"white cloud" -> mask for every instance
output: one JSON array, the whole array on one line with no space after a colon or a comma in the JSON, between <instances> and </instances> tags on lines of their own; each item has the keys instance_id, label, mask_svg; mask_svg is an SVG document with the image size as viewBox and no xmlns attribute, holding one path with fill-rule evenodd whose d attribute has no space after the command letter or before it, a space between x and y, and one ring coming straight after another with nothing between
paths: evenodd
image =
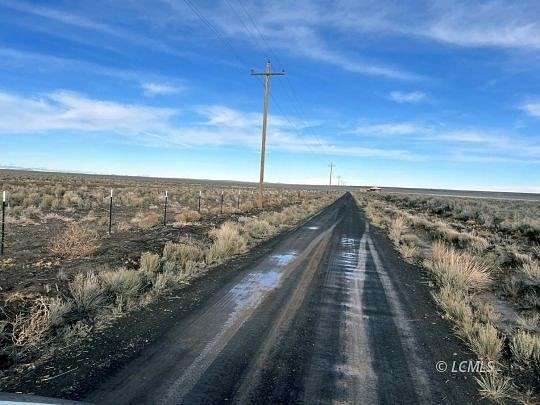
<instances>
[{"instance_id":1,"label":"white cloud","mask_svg":"<svg viewBox=\"0 0 540 405\"><path fill-rule=\"evenodd\" d=\"M521 109L529 115L536 118L540 118L540 102L526 102L528 103L524 103L521 107Z\"/></svg>"},{"instance_id":2,"label":"white cloud","mask_svg":"<svg viewBox=\"0 0 540 405\"><path fill-rule=\"evenodd\" d=\"M394 101L400 103L417 103L425 100L427 96L425 93L418 91L410 92L406 92L394 91L389 94L389 98Z\"/></svg>"},{"instance_id":3,"label":"white cloud","mask_svg":"<svg viewBox=\"0 0 540 405\"><path fill-rule=\"evenodd\" d=\"M427 129L422 125L417 123L411 122L395 122L391 123L367 124L357 126L353 131L354 133L370 135L407 135L424 133Z\"/></svg>"},{"instance_id":4,"label":"white cloud","mask_svg":"<svg viewBox=\"0 0 540 405\"><path fill-rule=\"evenodd\" d=\"M175 115L177 111L167 108L157 108L90 99L80 94L66 91L58 91L35 97L25 97L8 93L0 93L0 133L38 133L62 130L93 131L95 132L104 131L133 134L143 131L163 131L166 127L165 122Z\"/></svg>"},{"instance_id":5,"label":"white cloud","mask_svg":"<svg viewBox=\"0 0 540 405\"><path fill-rule=\"evenodd\" d=\"M0 134L30 134L53 133L64 131L115 134L145 145L168 147L225 146L244 147L258 149L260 145L260 134L261 118L260 113L242 112L222 105L199 106L193 112L198 113L198 120L177 124L178 111L168 108L160 108L93 99L78 93L61 90L51 93L30 97L0 92ZM300 134L294 123L302 123L297 118L271 115L269 119L268 145L270 149L299 152L331 153L339 155L374 157L403 160L416 160L422 158L405 150L395 150L388 148L372 148L332 144L325 140L316 139Z\"/></svg>"},{"instance_id":6,"label":"white cloud","mask_svg":"<svg viewBox=\"0 0 540 405\"><path fill-rule=\"evenodd\" d=\"M166 95L175 94L180 92L184 90L182 86L166 84L165 83L148 82L140 84L143 90L145 95L149 96L162 95Z\"/></svg>"}]
</instances>

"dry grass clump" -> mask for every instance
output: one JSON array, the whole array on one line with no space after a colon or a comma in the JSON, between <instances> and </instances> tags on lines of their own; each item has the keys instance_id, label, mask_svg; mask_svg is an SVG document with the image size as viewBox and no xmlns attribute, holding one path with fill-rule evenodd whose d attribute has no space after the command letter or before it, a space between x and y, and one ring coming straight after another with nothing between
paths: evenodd
<instances>
[{"instance_id":1,"label":"dry grass clump","mask_svg":"<svg viewBox=\"0 0 540 405\"><path fill-rule=\"evenodd\" d=\"M99 274L104 291L104 293L115 298L116 300L127 301L136 297L139 293L142 287L143 283L141 276L141 272L123 268L119 268L114 270L104 271Z\"/></svg>"},{"instance_id":2,"label":"dry grass clump","mask_svg":"<svg viewBox=\"0 0 540 405\"><path fill-rule=\"evenodd\" d=\"M207 254L206 258L208 263L212 263L219 262L238 253L244 252L247 246L246 238L240 233L240 229L237 224L230 222L225 222L220 227L209 232L214 241Z\"/></svg>"},{"instance_id":3,"label":"dry grass clump","mask_svg":"<svg viewBox=\"0 0 540 405\"><path fill-rule=\"evenodd\" d=\"M389 235L392 240L394 243L399 244L401 239L402 234L403 234L407 227L405 219L403 216L399 215L390 222L389 231Z\"/></svg>"},{"instance_id":4,"label":"dry grass clump","mask_svg":"<svg viewBox=\"0 0 540 405\"><path fill-rule=\"evenodd\" d=\"M96 231L82 226L76 223L70 223L64 231L57 236L52 242L50 246L51 252L62 257L72 259L86 257L94 253L99 247L99 237Z\"/></svg>"},{"instance_id":5,"label":"dry grass clump","mask_svg":"<svg viewBox=\"0 0 540 405\"><path fill-rule=\"evenodd\" d=\"M204 258L205 253L203 248L192 242L177 243L167 242L163 250L162 260L164 263L164 269L171 271L188 272L193 269L196 263L202 261Z\"/></svg>"},{"instance_id":6,"label":"dry grass clump","mask_svg":"<svg viewBox=\"0 0 540 405\"><path fill-rule=\"evenodd\" d=\"M99 282L98 276L94 272L78 273L75 278L69 285L69 291L73 300L74 308L82 317L93 315L104 302L105 298L103 289Z\"/></svg>"},{"instance_id":7,"label":"dry grass clump","mask_svg":"<svg viewBox=\"0 0 540 405\"><path fill-rule=\"evenodd\" d=\"M139 270L143 273L148 274L153 274L159 272L160 268L160 258L158 254L154 254L149 252L146 252L141 255Z\"/></svg>"},{"instance_id":8,"label":"dry grass clump","mask_svg":"<svg viewBox=\"0 0 540 405\"><path fill-rule=\"evenodd\" d=\"M21 347L34 346L42 341L53 327L60 326L64 321L65 316L71 311L71 304L58 298L53 299L44 297L39 297L33 303L27 315L21 313L17 315L12 325L12 340L15 345Z\"/></svg>"},{"instance_id":9,"label":"dry grass clump","mask_svg":"<svg viewBox=\"0 0 540 405\"><path fill-rule=\"evenodd\" d=\"M513 386L510 378L507 378L495 372L484 373L479 376L479 378L475 377L475 379L480 387L480 394L484 397L498 403L502 402L510 396Z\"/></svg>"},{"instance_id":10,"label":"dry grass clump","mask_svg":"<svg viewBox=\"0 0 540 405\"><path fill-rule=\"evenodd\" d=\"M149 229L159 224L161 219L160 215L154 212L146 212L148 213L138 212L133 219L132 217L131 223L138 227L142 229Z\"/></svg>"},{"instance_id":11,"label":"dry grass clump","mask_svg":"<svg viewBox=\"0 0 540 405\"><path fill-rule=\"evenodd\" d=\"M540 336L524 331L517 331L512 337L510 344L510 349L512 354L518 362L524 363L528 363L532 361L539 362L540 360Z\"/></svg>"},{"instance_id":12,"label":"dry grass clump","mask_svg":"<svg viewBox=\"0 0 540 405\"><path fill-rule=\"evenodd\" d=\"M195 222L200 220L202 215L198 212L194 210L184 210L179 213L175 215L175 220L180 223L183 224L187 224Z\"/></svg>"},{"instance_id":13,"label":"dry grass clump","mask_svg":"<svg viewBox=\"0 0 540 405\"><path fill-rule=\"evenodd\" d=\"M472 289L482 289L488 286L491 281L488 267L483 263L466 252L460 252L440 242L435 242L432 246L432 255L430 260L426 261L427 267L431 270L439 286L450 285L456 288L460 288L466 291Z\"/></svg>"},{"instance_id":14,"label":"dry grass clump","mask_svg":"<svg viewBox=\"0 0 540 405\"><path fill-rule=\"evenodd\" d=\"M464 292L455 289L449 285L445 285L438 292L434 294L435 299L439 305L448 316L456 322L460 324L470 321L473 315L471 307L469 303L469 297Z\"/></svg>"},{"instance_id":15,"label":"dry grass clump","mask_svg":"<svg viewBox=\"0 0 540 405\"><path fill-rule=\"evenodd\" d=\"M537 283L540 283L540 265L538 262L534 261L524 263L519 270L524 276Z\"/></svg>"},{"instance_id":16,"label":"dry grass clump","mask_svg":"<svg viewBox=\"0 0 540 405\"><path fill-rule=\"evenodd\" d=\"M495 327L491 323L486 324L476 323L473 329L473 334L469 336L469 342L473 350L480 358L495 361L499 358L503 347L503 341Z\"/></svg>"},{"instance_id":17,"label":"dry grass clump","mask_svg":"<svg viewBox=\"0 0 540 405\"><path fill-rule=\"evenodd\" d=\"M244 228L246 233L251 237L257 239L262 239L267 238L272 235L275 231L275 227L267 221L263 219L251 219L245 222Z\"/></svg>"}]
</instances>

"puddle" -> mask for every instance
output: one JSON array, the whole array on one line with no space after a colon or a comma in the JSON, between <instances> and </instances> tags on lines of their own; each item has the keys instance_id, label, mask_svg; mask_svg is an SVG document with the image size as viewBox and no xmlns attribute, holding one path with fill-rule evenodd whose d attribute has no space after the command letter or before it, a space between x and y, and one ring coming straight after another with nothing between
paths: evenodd
<instances>
[{"instance_id":1,"label":"puddle","mask_svg":"<svg viewBox=\"0 0 540 405\"><path fill-rule=\"evenodd\" d=\"M289 253L281 254L277 254L270 256L270 260L279 266L284 266L288 264L293 261L296 257L296 252L292 251Z\"/></svg>"}]
</instances>

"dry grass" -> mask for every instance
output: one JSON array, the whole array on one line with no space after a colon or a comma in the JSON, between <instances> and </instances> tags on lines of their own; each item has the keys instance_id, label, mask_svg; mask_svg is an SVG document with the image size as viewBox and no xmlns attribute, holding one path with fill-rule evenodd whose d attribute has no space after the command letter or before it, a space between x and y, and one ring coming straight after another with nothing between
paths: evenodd
<instances>
[{"instance_id":1,"label":"dry grass","mask_svg":"<svg viewBox=\"0 0 540 405\"><path fill-rule=\"evenodd\" d=\"M471 348L481 359L485 359L495 361L499 358L503 347L503 341L495 327L491 324L482 324L478 323L476 326L474 335L469 336Z\"/></svg>"},{"instance_id":2,"label":"dry grass","mask_svg":"<svg viewBox=\"0 0 540 405\"><path fill-rule=\"evenodd\" d=\"M73 300L74 305L74 309L76 309L80 316L84 317L94 315L102 304L103 304L105 299L103 290L99 282L98 276L92 272L78 274L69 285L69 291Z\"/></svg>"},{"instance_id":3,"label":"dry grass","mask_svg":"<svg viewBox=\"0 0 540 405\"><path fill-rule=\"evenodd\" d=\"M135 216L131 221L132 224L142 229L149 229L159 224L161 220L161 216L154 212L146 212L148 213L138 212Z\"/></svg>"},{"instance_id":4,"label":"dry grass","mask_svg":"<svg viewBox=\"0 0 540 405\"><path fill-rule=\"evenodd\" d=\"M205 255L204 249L191 240L190 242L178 243L167 242L163 250L162 261L169 271L175 271L187 273L192 269L194 263L202 261Z\"/></svg>"},{"instance_id":5,"label":"dry grass","mask_svg":"<svg viewBox=\"0 0 540 405\"><path fill-rule=\"evenodd\" d=\"M151 252L146 252L141 255L139 270L146 274L154 274L160 271L160 259L159 255L150 253Z\"/></svg>"},{"instance_id":6,"label":"dry grass","mask_svg":"<svg viewBox=\"0 0 540 405\"><path fill-rule=\"evenodd\" d=\"M529 262L523 263L519 270L524 276L537 283L540 283L540 265L537 261L533 261Z\"/></svg>"},{"instance_id":7,"label":"dry grass","mask_svg":"<svg viewBox=\"0 0 540 405\"><path fill-rule=\"evenodd\" d=\"M96 252L100 245L99 242L99 237L96 231L83 227L76 223L70 223L64 231L57 236L52 242L50 246L51 252L59 256L70 259L86 257Z\"/></svg>"},{"instance_id":8,"label":"dry grass","mask_svg":"<svg viewBox=\"0 0 540 405\"><path fill-rule=\"evenodd\" d=\"M530 363L531 361L540 362L540 336L524 331L518 331L513 336L510 343L510 349L512 354L517 361L523 363Z\"/></svg>"},{"instance_id":9,"label":"dry grass","mask_svg":"<svg viewBox=\"0 0 540 405\"><path fill-rule=\"evenodd\" d=\"M234 255L245 251L247 247L247 242L245 237L241 235L239 227L237 224L230 222L225 222L220 228L214 229L209 233L214 240L214 241L207 254L206 258L208 263L214 263L222 261L225 259Z\"/></svg>"},{"instance_id":10,"label":"dry grass","mask_svg":"<svg viewBox=\"0 0 540 405\"><path fill-rule=\"evenodd\" d=\"M275 227L268 222L262 219L252 219L245 222L245 230L250 237L257 239L263 239L267 238L272 235L275 231Z\"/></svg>"},{"instance_id":11,"label":"dry grass","mask_svg":"<svg viewBox=\"0 0 540 405\"><path fill-rule=\"evenodd\" d=\"M195 222L200 220L202 215L198 212L194 210L191 210L187 209L189 210L184 210L179 213L175 215L175 220L180 223L183 224L187 224Z\"/></svg>"},{"instance_id":12,"label":"dry grass","mask_svg":"<svg viewBox=\"0 0 540 405\"><path fill-rule=\"evenodd\" d=\"M511 391L513 387L512 383L510 378L506 378L500 374L492 372L493 373L487 373L481 374L479 378L475 378L477 382L480 387L480 392L482 396L493 401L497 403L501 403L506 399L510 397Z\"/></svg>"},{"instance_id":13,"label":"dry grass","mask_svg":"<svg viewBox=\"0 0 540 405\"><path fill-rule=\"evenodd\" d=\"M395 242L393 243L399 244L402 235L406 229L406 222L404 217L402 216L397 216L397 217L393 219L390 223L389 232L390 238Z\"/></svg>"},{"instance_id":14,"label":"dry grass","mask_svg":"<svg viewBox=\"0 0 540 405\"><path fill-rule=\"evenodd\" d=\"M105 294L108 294L116 299L116 300L127 301L136 297L139 293L143 284L140 272L123 268L117 268L119 269L101 272L99 275Z\"/></svg>"},{"instance_id":15,"label":"dry grass","mask_svg":"<svg viewBox=\"0 0 540 405\"><path fill-rule=\"evenodd\" d=\"M426 264L433 274L439 286L450 285L456 288L460 288L465 291L473 289L479 290L485 288L490 285L491 279L489 275L489 268L482 262L465 252L460 252L439 242L435 242L432 246L432 255L430 260L426 261Z\"/></svg>"}]
</instances>

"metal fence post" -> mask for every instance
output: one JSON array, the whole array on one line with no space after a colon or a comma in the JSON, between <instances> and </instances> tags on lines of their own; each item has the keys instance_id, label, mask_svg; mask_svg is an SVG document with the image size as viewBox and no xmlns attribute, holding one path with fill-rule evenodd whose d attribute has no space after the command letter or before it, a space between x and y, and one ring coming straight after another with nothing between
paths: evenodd
<instances>
[{"instance_id":1,"label":"metal fence post","mask_svg":"<svg viewBox=\"0 0 540 405\"><path fill-rule=\"evenodd\" d=\"M200 189L198 199L198 211L200 214L201 210L201 202L202 192Z\"/></svg>"},{"instance_id":2,"label":"metal fence post","mask_svg":"<svg viewBox=\"0 0 540 405\"><path fill-rule=\"evenodd\" d=\"M113 189L111 188L110 192L109 211L109 219L108 230L108 234L110 235L112 231L112 220L113 202Z\"/></svg>"},{"instance_id":3,"label":"metal fence post","mask_svg":"<svg viewBox=\"0 0 540 405\"><path fill-rule=\"evenodd\" d=\"M238 191L237 198L237 208L239 211L240 207L240 191Z\"/></svg>"},{"instance_id":4,"label":"metal fence post","mask_svg":"<svg viewBox=\"0 0 540 405\"><path fill-rule=\"evenodd\" d=\"M2 196L2 208L1 221L0 252L0 256L4 256L4 247L5 227L5 219L6 199L6 191L3 191Z\"/></svg>"},{"instance_id":5,"label":"metal fence post","mask_svg":"<svg viewBox=\"0 0 540 405\"><path fill-rule=\"evenodd\" d=\"M223 214L223 210L224 198L224 193L223 189L221 193L220 208L220 214Z\"/></svg>"},{"instance_id":6,"label":"metal fence post","mask_svg":"<svg viewBox=\"0 0 540 405\"><path fill-rule=\"evenodd\" d=\"M168 195L168 191L165 191L165 195L164 210L163 225L166 226L167 218L167 211Z\"/></svg>"}]
</instances>

